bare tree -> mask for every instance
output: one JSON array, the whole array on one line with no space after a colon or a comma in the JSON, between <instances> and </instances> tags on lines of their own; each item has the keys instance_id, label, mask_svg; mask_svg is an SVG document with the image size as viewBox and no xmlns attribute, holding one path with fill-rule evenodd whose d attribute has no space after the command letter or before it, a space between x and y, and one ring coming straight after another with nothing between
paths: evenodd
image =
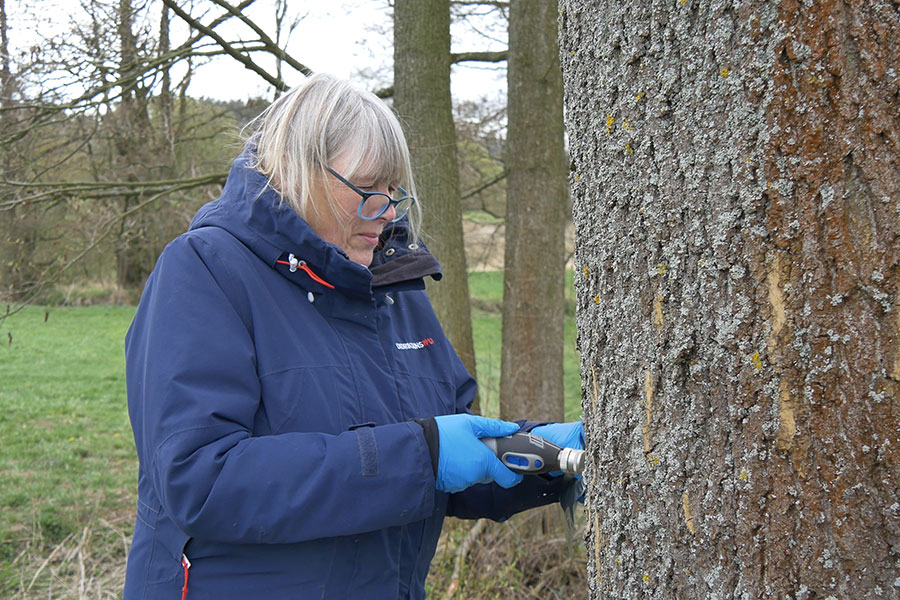
<instances>
[{"instance_id":1,"label":"bare tree","mask_svg":"<svg viewBox=\"0 0 900 600\"><path fill-rule=\"evenodd\" d=\"M563 140L562 85L557 38L557 14L555 5L539 0L514 0L510 3L508 80L507 193L500 415L513 419L525 415L534 420L562 420L564 407L563 372L565 241L566 214L568 207L567 164Z\"/></svg>"},{"instance_id":2,"label":"bare tree","mask_svg":"<svg viewBox=\"0 0 900 600\"><path fill-rule=\"evenodd\" d=\"M463 246L457 151L450 92L450 13L448 0L397 0L394 4L394 72L393 105L406 127L419 188L427 195L422 199L425 213L424 227L430 248L443 265L444 278L439 284L429 286L428 291L437 314L452 344L470 372L475 373L475 363L466 262Z\"/></svg>"},{"instance_id":3,"label":"bare tree","mask_svg":"<svg viewBox=\"0 0 900 600\"><path fill-rule=\"evenodd\" d=\"M10 62L8 31L8 24L5 0L0 0L0 100L2 108L7 108L10 104L12 100L12 78Z\"/></svg>"},{"instance_id":4,"label":"bare tree","mask_svg":"<svg viewBox=\"0 0 900 600\"><path fill-rule=\"evenodd\" d=\"M560 5L562 58L575 204L579 345L582 355L583 400L589 451L588 552L591 598L896 598L900 592L900 399L900 307L896 298L900 279L900 116L895 50L900 46L900 13L891 1L840 3L665 1L564 0Z\"/></svg>"},{"instance_id":5,"label":"bare tree","mask_svg":"<svg viewBox=\"0 0 900 600\"><path fill-rule=\"evenodd\" d=\"M506 104L483 99L463 101L454 106L454 117L459 153L461 186L463 190L461 198L463 210L479 210L501 220L506 213L505 181L507 176L504 153L506 144Z\"/></svg>"},{"instance_id":6,"label":"bare tree","mask_svg":"<svg viewBox=\"0 0 900 600\"><path fill-rule=\"evenodd\" d=\"M164 141L162 145L168 152L168 161L167 175L171 175L174 168L175 154L175 142L173 122L174 116L174 98L171 79L171 65L164 65L161 69L161 86L158 97L159 112L161 121L162 134ZM171 51L170 33L170 23L171 19L169 7L162 5L160 12L158 56L162 57Z\"/></svg>"},{"instance_id":7,"label":"bare tree","mask_svg":"<svg viewBox=\"0 0 900 600\"><path fill-rule=\"evenodd\" d=\"M288 0L276 0L275 9L275 37L274 42L277 47L282 48L286 46L292 34L304 17L288 14ZM278 79L282 79L282 74L284 59L280 56L276 56L276 75ZM276 97L280 95L280 91L276 89Z\"/></svg>"},{"instance_id":8,"label":"bare tree","mask_svg":"<svg viewBox=\"0 0 900 600\"><path fill-rule=\"evenodd\" d=\"M194 147L222 115L206 109L185 95L194 63L222 53L240 56L276 85L284 84L249 57L263 51L306 73L308 69L289 56L242 12L253 0L234 5L221 0L210 0L211 6L225 10L218 16L193 17L175 0L164 0L157 41L153 38L147 3L133 4L132 0L82 0L82 9L70 32L49 38L38 46L30 66L21 68L23 96L12 105L10 94L2 102L4 163L10 163L0 179L0 214L17 225L4 230L4 265L13 265L13 272L29 274L26 280L4 273L2 285L8 298L28 299L75 264L112 241L118 264L118 280L125 286L140 286L161 247L159 239L173 235L166 215L182 212L176 201L189 189L223 182L225 161L214 171L196 164L197 151L178 154L178 148ZM215 32L228 19L238 19L259 35L257 40L229 42ZM173 48L169 36L170 12L195 26L186 40ZM65 237L69 251L41 257L47 242ZM174 87L170 79L173 64L187 64L187 75ZM179 107L175 115L173 88L177 88ZM147 206L157 206L151 219L145 216ZM3 77L5 91L16 77ZM40 224L39 229L28 226L30 220ZM79 235L84 242L79 248L75 240ZM8 52L4 64L10 68Z\"/></svg>"},{"instance_id":9,"label":"bare tree","mask_svg":"<svg viewBox=\"0 0 900 600\"><path fill-rule=\"evenodd\" d=\"M150 140L150 120L149 107L150 91L136 72L143 61L141 55L147 53L147 49L138 46L138 38L134 31L135 11L131 0L118 0L116 15L116 31L119 43L118 74L123 83L120 100L117 106L110 107L114 116L113 125L109 130L113 138L114 155L109 166L124 180L130 182L139 181L151 154L147 152ZM144 248L146 221L144 212L139 212L131 217L121 219L116 229L115 244L117 263L117 280L121 287L136 287L141 285L153 266L156 257ZM126 214L135 202L140 202L140 197L127 194L112 200L118 204L113 211Z\"/></svg>"},{"instance_id":10,"label":"bare tree","mask_svg":"<svg viewBox=\"0 0 900 600\"><path fill-rule=\"evenodd\" d=\"M10 119L8 109L12 103L13 95L12 89L13 84L9 51L8 24L5 0L0 0L0 135L5 135L8 130L7 124ZM9 295L9 290L15 257L14 238L8 233L5 239L0 240L0 297ZM0 228L7 232L11 232L16 221L14 210L0 210ZM12 158L8 149L4 144L2 156L4 172L8 174L12 166Z\"/></svg>"}]
</instances>

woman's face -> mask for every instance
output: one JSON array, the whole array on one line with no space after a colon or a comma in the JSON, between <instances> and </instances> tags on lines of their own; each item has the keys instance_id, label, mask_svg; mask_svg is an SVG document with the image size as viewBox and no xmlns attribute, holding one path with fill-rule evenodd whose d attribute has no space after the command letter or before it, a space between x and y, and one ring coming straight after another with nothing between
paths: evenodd
<instances>
[{"instance_id":1,"label":"woman's face","mask_svg":"<svg viewBox=\"0 0 900 600\"><path fill-rule=\"evenodd\" d=\"M344 250L352 261L367 267L372 263L373 253L383 229L396 215L394 208L390 206L384 214L372 221L367 221L361 218L357 211L362 198L359 194L329 174L324 185L329 188L335 200L336 216L328 205L328 199L323 190L319 190L311 199L316 205L316 211L311 211L306 220L315 232L324 240L338 246ZM375 177L367 178L355 177L349 181L364 191L391 194L391 189L386 182L375 181ZM336 172L342 175L343 160L336 160L331 166Z\"/></svg>"}]
</instances>

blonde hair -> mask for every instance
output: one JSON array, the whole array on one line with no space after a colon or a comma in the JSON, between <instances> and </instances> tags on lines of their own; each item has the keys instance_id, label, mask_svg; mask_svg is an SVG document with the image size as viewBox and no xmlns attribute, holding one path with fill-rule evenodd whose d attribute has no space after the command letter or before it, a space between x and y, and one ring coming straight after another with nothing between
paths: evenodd
<instances>
[{"instance_id":1,"label":"blonde hair","mask_svg":"<svg viewBox=\"0 0 900 600\"><path fill-rule=\"evenodd\" d=\"M416 193L407 143L400 124L390 107L373 94L329 74L315 74L276 100L259 115L251 125L257 128L249 140L256 144L256 159L251 165L268 178L269 184L304 219L312 212L318 214L319 206L311 199L315 190L324 189L328 207L337 218L337 206L329 185L316 186L317 182L327 182L327 167L338 158L342 160L341 175L351 180L358 179L388 183L395 187L402 187L417 200L409 212L411 242L417 240L421 223L421 210Z\"/></svg>"}]
</instances>

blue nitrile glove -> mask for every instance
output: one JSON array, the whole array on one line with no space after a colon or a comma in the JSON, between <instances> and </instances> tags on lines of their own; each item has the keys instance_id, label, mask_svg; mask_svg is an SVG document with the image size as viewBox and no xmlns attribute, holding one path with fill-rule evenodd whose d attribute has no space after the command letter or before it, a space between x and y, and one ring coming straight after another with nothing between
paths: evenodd
<instances>
[{"instance_id":1,"label":"blue nitrile glove","mask_svg":"<svg viewBox=\"0 0 900 600\"><path fill-rule=\"evenodd\" d=\"M480 439L484 437L500 437L516 433L520 429L517 424L468 414L458 414L434 417L439 433L439 449L436 488L441 491L452 493L461 491L475 484L495 482L506 489L519 483L523 477L509 470Z\"/></svg>"},{"instance_id":2,"label":"blue nitrile glove","mask_svg":"<svg viewBox=\"0 0 900 600\"><path fill-rule=\"evenodd\" d=\"M564 423L554 423L535 427L531 432L561 447L573 448L583 450L585 441L582 421L576 422ZM585 497L584 492L584 488L580 481L582 475L575 475L575 479L579 481L573 485L580 486L580 494L576 499L579 503L584 504ZM562 471L555 471L547 474L555 477L562 475ZM578 493L576 490L571 493Z\"/></svg>"},{"instance_id":3,"label":"blue nitrile glove","mask_svg":"<svg viewBox=\"0 0 900 600\"><path fill-rule=\"evenodd\" d=\"M584 434L582 422L578 422L562 423L553 423L536 427L530 431L532 434L537 435L563 448L572 448L584 450ZM556 477L562 475L562 471L554 471L547 474ZM580 474L575 477L580 479Z\"/></svg>"},{"instance_id":4,"label":"blue nitrile glove","mask_svg":"<svg viewBox=\"0 0 900 600\"><path fill-rule=\"evenodd\" d=\"M531 432L563 448L572 448L584 450L584 433L583 426L581 421L566 423L554 423L535 427Z\"/></svg>"}]
</instances>

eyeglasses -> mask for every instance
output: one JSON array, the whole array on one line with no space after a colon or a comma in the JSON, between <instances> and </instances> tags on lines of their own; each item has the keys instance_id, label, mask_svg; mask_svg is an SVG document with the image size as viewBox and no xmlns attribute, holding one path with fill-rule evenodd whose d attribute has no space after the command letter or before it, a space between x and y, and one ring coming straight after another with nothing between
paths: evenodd
<instances>
[{"instance_id":1,"label":"eyeglasses","mask_svg":"<svg viewBox=\"0 0 900 600\"><path fill-rule=\"evenodd\" d=\"M368 192L361 189L356 186L329 167L325 168L342 183L351 189L362 197L357 211L359 216L366 221L372 221L382 216L390 206L394 207L396 215L392 222L396 222L406 215L415 202L415 198L411 196L401 187L396 188L396 197L380 192Z\"/></svg>"}]
</instances>

